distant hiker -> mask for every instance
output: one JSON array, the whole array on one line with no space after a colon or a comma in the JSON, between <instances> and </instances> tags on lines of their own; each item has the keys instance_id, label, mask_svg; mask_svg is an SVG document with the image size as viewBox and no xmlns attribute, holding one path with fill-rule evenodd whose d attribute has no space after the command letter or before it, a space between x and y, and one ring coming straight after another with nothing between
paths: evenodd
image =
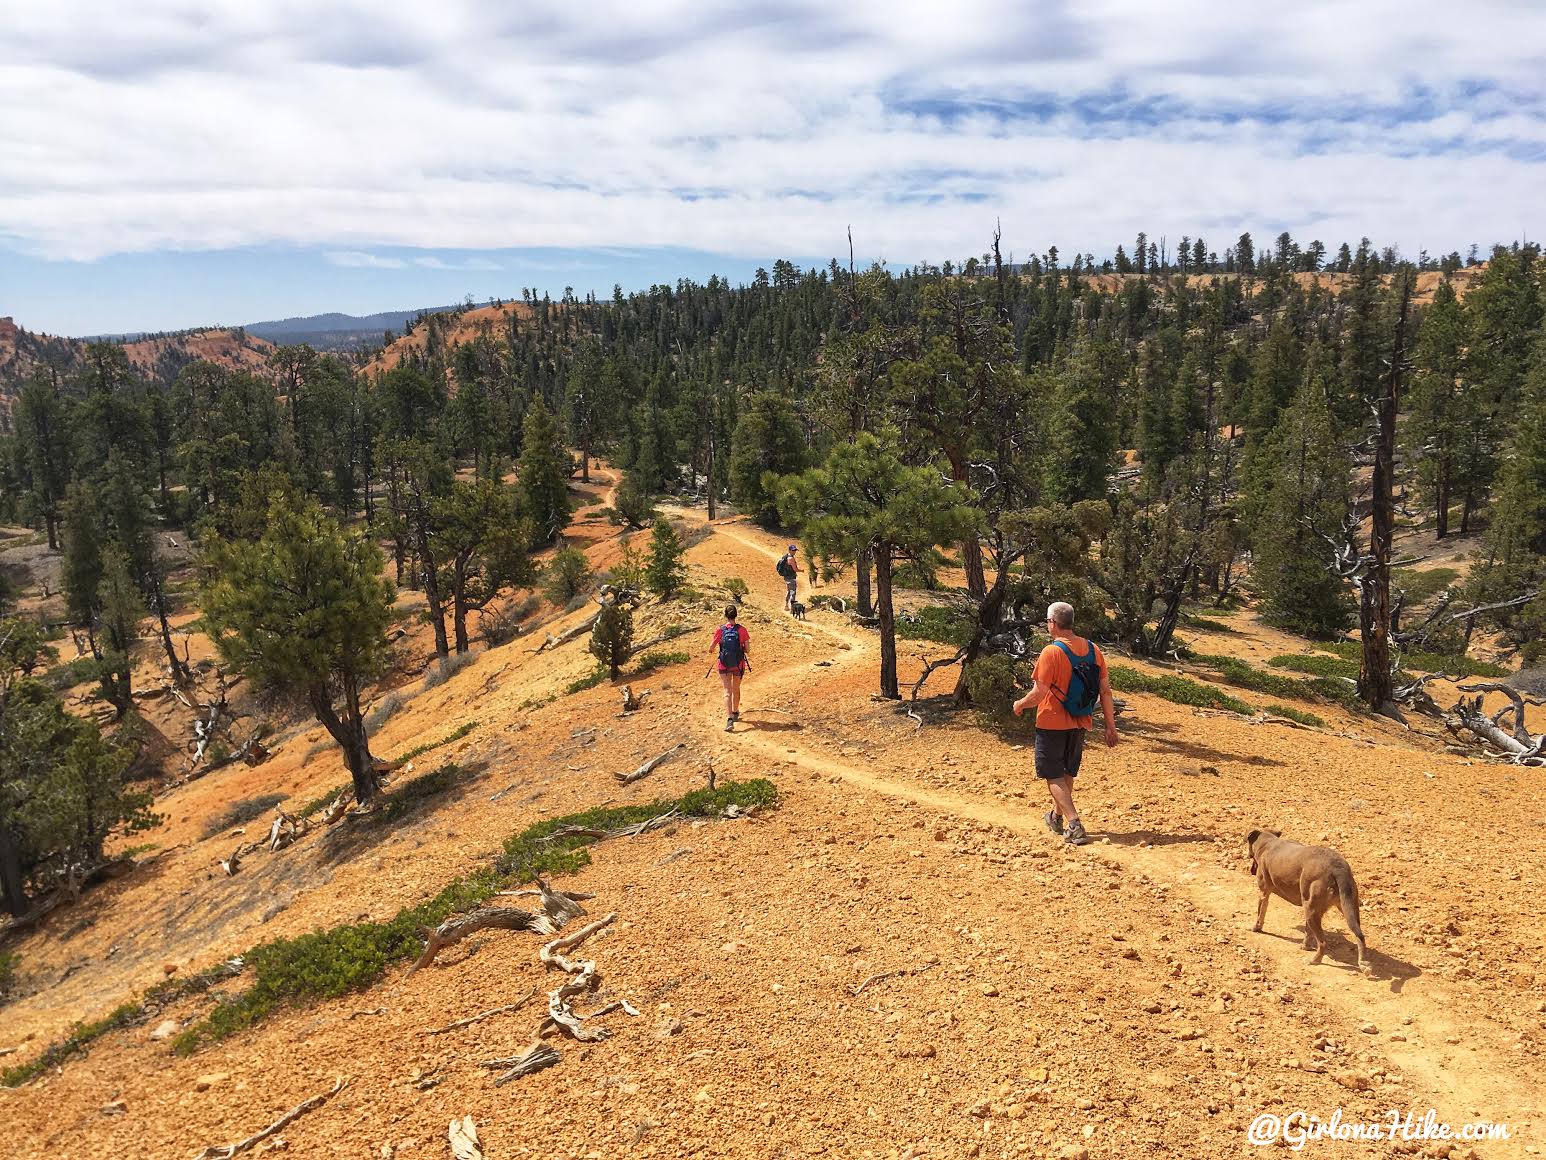
<instances>
[{"instance_id":1,"label":"distant hiker","mask_svg":"<svg viewBox=\"0 0 1546 1160\"><path fill-rule=\"evenodd\" d=\"M1036 776L1046 782L1055 808L1044 815L1047 827L1073 845L1084 845L1089 840L1073 800L1073 778L1077 776L1082 760L1086 731L1092 727L1094 707L1099 704L1103 712L1107 747L1119 744L1106 660L1096 644L1073 633L1074 608L1066 602L1055 602L1047 608L1047 627L1054 640L1037 657L1030 690L1012 706L1016 716L1037 705L1034 751Z\"/></svg>"},{"instance_id":2,"label":"distant hiker","mask_svg":"<svg viewBox=\"0 0 1546 1160\"><path fill-rule=\"evenodd\" d=\"M736 623L739 609L733 604L725 606L726 623L715 630L710 652L715 659L708 672L713 672L716 664L723 689L727 716L724 730L731 731L739 716L741 682L745 674L750 670L748 629Z\"/></svg>"},{"instance_id":3,"label":"distant hiker","mask_svg":"<svg viewBox=\"0 0 1546 1160\"><path fill-rule=\"evenodd\" d=\"M776 566L777 573L786 581L785 610L791 612L797 596L798 565L796 544L791 543L787 547L787 553L780 558Z\"/></svg>"}]
</instances>

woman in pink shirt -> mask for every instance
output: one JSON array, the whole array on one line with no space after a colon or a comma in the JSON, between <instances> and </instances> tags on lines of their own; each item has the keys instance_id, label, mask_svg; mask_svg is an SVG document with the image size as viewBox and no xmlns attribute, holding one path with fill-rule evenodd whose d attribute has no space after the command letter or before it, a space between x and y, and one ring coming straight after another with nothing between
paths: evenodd
<instances>
[{"instance_id":1,"label":"woman in pink shirt","mask_svg":"<svg viewBox=\"0 0 1546 1160\"><path fill-rule=\"evenodd\" d=\"M715 660L709 671L713 672L716 665L723 689L727 716L725 730L730 732L739 715L741 681L750 668L749 657L749 634L746 628L736 623L738 608L732 604L725 607L726 623L715 630L710 651Z\"/></svg>"}]
</instances>

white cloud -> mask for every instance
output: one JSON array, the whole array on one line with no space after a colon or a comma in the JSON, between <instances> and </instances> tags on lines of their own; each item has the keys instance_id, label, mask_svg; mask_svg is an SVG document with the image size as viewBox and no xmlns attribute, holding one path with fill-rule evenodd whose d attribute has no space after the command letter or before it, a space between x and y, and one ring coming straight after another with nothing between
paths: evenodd
<instances>
[{"instance_id":1,"label":"white cloud","mask_svg":"<svg viewBox=\"0 0 1546 1160\"><path fill-rule=\"evenodd\" d=\"M132 13L101 0L18 6L0 43L0 106L28 114L0 118L0 219L17 245L40 255L87 259L125 250L199 249L275 243L322 247L336 264L399 269L409 260L375 253L381 247L456 250L678 246L731 254L832 254L851 222L862 249L901 261L979 253L996 217L1022 252L1054 243L1103 253L1138 230L1232 234L1244 229L1450 248L1514 236L1532 221L1546 169L1546 11L1527 4L1412 5L1385 0L1221 8L1201 0L1042 0L1034 4L859 1L839 9L796 0L710 14L689 3L524 4L506 11L462 0L437 5L218 1L194 12L175 0L147 0ZM487 258L413 258L428 269L490 269Z\"/></svg>"},{"instance_id":2,"label":"white cloud","mask_svg":"<svg viewBox=\"0 0 1546 1160\"><path fill-rule=\"evenodd\" d=\"M331 264L342 267L355 268L394 269L404 268L407 264L403 259L377 255L361 251L331 251L324 254L325 259Z\"/></svg>"}]
</instances>

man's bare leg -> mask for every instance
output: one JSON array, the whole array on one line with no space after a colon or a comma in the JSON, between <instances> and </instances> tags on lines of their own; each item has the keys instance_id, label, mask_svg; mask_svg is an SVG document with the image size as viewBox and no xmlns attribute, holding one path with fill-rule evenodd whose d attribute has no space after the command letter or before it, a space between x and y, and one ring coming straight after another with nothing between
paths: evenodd
<instances>
[{"instance_id":1,"label":"man's bare leg","mask_svg":"<svg viewBox=\"0 0 1546 1160\"><path fill-rule=\"evenodd\" d=\"M1079 816L1073 800L1072 778L1066 776L1046 781L1047 786L1055 808L1066 824L1078 820Z\"/></svg>"}]
</instances>

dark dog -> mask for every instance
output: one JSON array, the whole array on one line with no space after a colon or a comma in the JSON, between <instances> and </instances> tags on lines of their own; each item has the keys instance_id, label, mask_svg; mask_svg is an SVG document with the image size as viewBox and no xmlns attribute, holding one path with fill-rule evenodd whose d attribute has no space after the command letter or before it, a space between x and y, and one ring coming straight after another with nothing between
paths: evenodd
<instances>
[{"instance_id":1,"label":"dark dog","mask_svg":"<svg viewBox=\"0 0 1546 1160\"><path fill-rule=\"evenodd\" d=\"M1336 851L1328 847L1312 847L1288 840L1271 831L1253 830L1245 838L1250 854L1250 873L1256 877L1260 898L1254 931L1261 931L1269 899L1274 894L1295 905L1303 906L1305 933L1304 949L1316 949L1312 963L1321 963L1327 943L1321 923L1323 914L1334 905L1340 910L1357 944L1359 970L1363 968L1367 949L1360 923L1358 889L1348 862Z\"/></svg>"},{"instance_id":2,"label":"dark dog","mask_svg":"<svg viewBox=\"0 0 1546 1160\"><path fill-rule=\"evenodd\" d=\"M792 602L791 609L793 615L795 619L804 621L805 617L806 607L804 603L797 600Z\"/></svg>"}]
</instances>

